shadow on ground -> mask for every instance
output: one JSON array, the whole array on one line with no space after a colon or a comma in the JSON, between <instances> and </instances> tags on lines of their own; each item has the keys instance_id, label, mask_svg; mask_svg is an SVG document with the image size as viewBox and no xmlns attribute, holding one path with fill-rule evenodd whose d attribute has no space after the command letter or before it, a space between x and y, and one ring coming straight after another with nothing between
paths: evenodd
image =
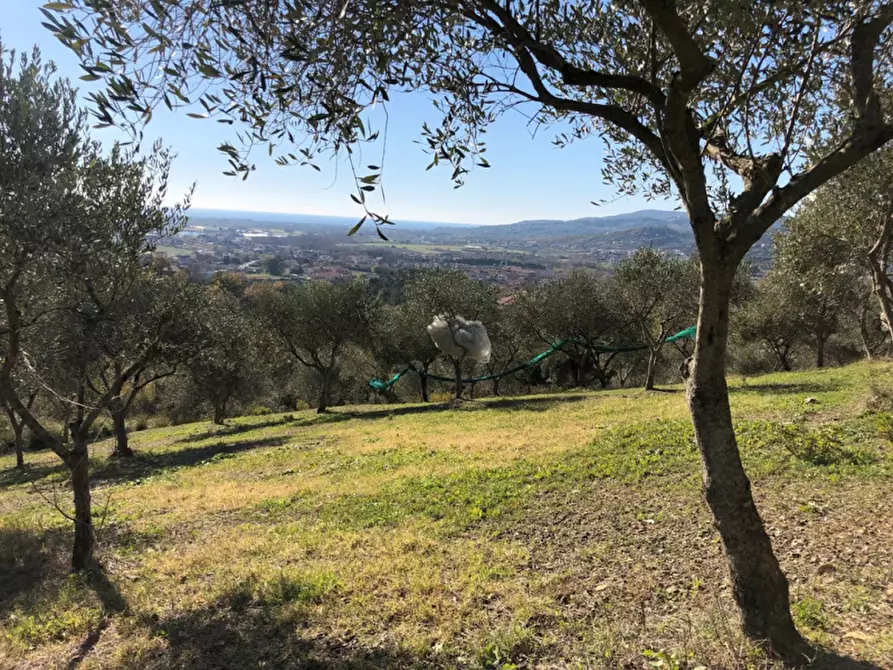
<instances>
[{"instance_id":1,"label":"shadow on ground","mask_svg":"<svg viewBox=\"0 0 893 670\"><path fill-rule=\"evenodd\" d=\"M232 442L218 442L213 444L167 451L136 451L134 456L130 458L111 457L104 460L92 460L91 481L94 485L98 483L110 483L143 478L166 471L203 464L214 459L226 458L241 452L262 448L281 445L288 440L288 436L271 436L265 438ZM67 477L68 471L61 461L27 466L24 470L10 470L0 472L0 488L41 480L58 471Z\"/></svg>"},{"instance_id":2,"label":"shadow on ground","mask_svg":"<svg viewBox=\"0 0 893 670\"><path fill-rule=\"evenodd\" d=\"M282 417L277 419L255 423L244 423L213 428L181 438L178 443L193 443L215 438L220 438L275 426L286 426L294 428L314 426L357 419L361 420L376 419L398 416L434 413L453 410L470 412L493 409L500 409L524 411L546 411L558 405L586 400L592 396L583 394L548 396L520 398L501 398L453 401L415 405L401 405L370 411L345 409L334 407L323 413L300 419Z\"/></svg>"},{"instance_id":3,"label":"shadow on ground","mask_svg":"<svg viewBox=\"0 0 893 670\"><path fill-rule=\"evenodd\" d=\"M350 639L335 639L323 637L310 631L299 607L236 602L226 596L209 607L161 622L155 626L154 635L167 641L166 647L156 658L127 667L155 670L175 667L208 670L255 667L267 667L285 670L386 669L418 669L439 667L432 659L421 658L406 651L386 647L370 648Z\"/></svg>"},{"instance_id":4,"label":"shadow on ground","mask_svg":"<svg viewBox=\"0 0 893 670\"><path fill-rule=\"evenodd\" d=\"M69 568L67 549L69 549L69 536L64 529L60 529L38 533L18 528L2 528L0 532L0 612L8 612L15 601L25 599L43 589L44 585L53 577L65 576Z\"/></svg>"},{"instance_id":5,"label":"shadow on ground","mask_svg":"<svg viewBox=\"0 0 893 670\"><path fill-rule=\"evenodd\" d=\"M9 468L4 470L0 470L0 488L4 488L41 480L54 472L64 470L63 464L58 458L54 461L44 462L35 464L27 461L23 468Z\"/></svg>"},{"instance_id":6,"label":"shadow on ground","mask_svg":"<svg viewBox=\"0 0 893 670\"><path fill-rule=\"evenodd\" d=\"M749 383L745 380L741 384L728 388L731 394L749 393L753 394L784 395L803 394L803 395L824 393L840 390L843 386L841 382L830 377L821 381L803 383L799 382L784 383L786 382L755 384Z\"/></svg>"},{"instance_id":7,"label":"shadow on ground","mask_svg":"<svg viewBox=\"0 0 893 670\"><path fill-rule=\"evenodd\" d=\"M493 399L450 401L443 403L433 403L421 405L392 406L385 409L357 412L334 410L321 416L338 417L337 421L354 419L361 420L372 420L399 416L434 413L448 411L471 412L494 409L522 411L547 411L559 405L584 401L593 397L584 393L574 395L548 396L525 398L497 398Z\"/></svg>"},{"instance_id":8,"label":"shadow on ground","mask_svg":"<svg viewBox=\"0 0 893 670\"><path fill-rule=\"evenodd\" d=\"M841 655L829 650L821 650L808 667L814 670L883 670L882 667L869 662L857 660L847 656Z\"/></svg>"},{"instance_id":9,"label":"shadow on ground","mask_svg":"<svg viewBox=\"0 0 893 670\"><path fill-rule=\"evenodd\" d=\"M181 444L198 442L214 438L220 438L266 428L297 423L291 419L283 417L278 418L257 422L250 422L218 426L214 426L207 430L197 433L191 434L178 440L177 443Z\"/></svg>"},{"instance_id":10,"label":"shadow on ground","mask_svg":"<svg viewBox=\"0 0 893 670\"><path fill-rule=\"evenodd\" d=\"M133 458L111 458L99 463L92 470L90 479L94 482L112 482L142 478L170 470L200 465L207 462L233 456L239 453L256 449L281 445L288 440L288 436L271 436L265 438L232 442L220 442L199 447L178 449L169 451L137 451Z\"/></svg>"}]
</instances>

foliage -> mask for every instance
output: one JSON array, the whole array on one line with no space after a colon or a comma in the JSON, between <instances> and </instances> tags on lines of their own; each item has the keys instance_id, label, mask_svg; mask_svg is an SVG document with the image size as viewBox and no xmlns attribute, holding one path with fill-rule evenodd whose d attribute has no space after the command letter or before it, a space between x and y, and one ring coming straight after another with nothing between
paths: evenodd
<instances>
[{"instance_id":1,"label":"foliage","mask_svg":"<svg viewBox=\"0 0 893 670\"><path fill-rule=\"evenodd\" d=\"M257 397L263 386L266 375L260 352L260 336L256 324L251 321L238 296L232 293L237 284L224 279L205 289L199 316L203 336L199 354L189 361L187 369L200 398L208 401L213 409L215 423L223 423L232 402L247 402Z\"/></svg>"},{"instance_id":2,"label":"foliage","mask_svg":"<svg viewBox=\"0 0 893 670\"><path fill-rule=\"evenodd\" d=\"M358 281L342 284L315 281L298 284L285 284L263 287L256 285L248 295L254 312L263 324L268 327L281 351L301 365L316 371L320 377L319 412L325 411L330 401L330 390L346 347L351 344L365 344L376 317L377 303L365 283Z\"/></svg>"}]
</instances>

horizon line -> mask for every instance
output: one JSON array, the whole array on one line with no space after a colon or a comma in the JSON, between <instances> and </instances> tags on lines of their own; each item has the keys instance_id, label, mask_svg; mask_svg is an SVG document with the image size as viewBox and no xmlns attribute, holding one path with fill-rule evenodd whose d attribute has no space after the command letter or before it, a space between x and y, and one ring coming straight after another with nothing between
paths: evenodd
<instances>
[{"instance_id":1,"label":"horizon line","mask_svg":"<svg viewBox=\"0 0 893 670\"><path fill-rule=\"evenodd\" d=\"M648 212L685 213L679 208L668 209L652 208L645 208L599 216L584 216L567 219L549 219L545 218L523 219L502 223L470 223L466 222L414 219L403 217L394 220L394 224L399 226L401 219L408 223L419 223L449 226L453 225L474 227L479 226L505 226L520 223L540 221L553 221L570 222L583 219L598 218L610 218ZM358 221L360 217L337 214L328 214L258 210L246 210L195 206L186 211L186 215L194 211L205 212L251 214L257 214L271 216L318 217L322 218L354 220Z\"/></svg>"}]
</instances>

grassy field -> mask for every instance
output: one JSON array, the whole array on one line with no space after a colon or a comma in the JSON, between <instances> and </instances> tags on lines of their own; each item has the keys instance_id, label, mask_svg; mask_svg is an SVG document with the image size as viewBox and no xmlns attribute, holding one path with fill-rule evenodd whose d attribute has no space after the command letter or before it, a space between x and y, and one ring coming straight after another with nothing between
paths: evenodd
<instances>
[{"instance_id":1,"label":"grassy field","mask_svg":"<svg viewBox=\"0 0 893 670\"><path fill-rule=\"evenodd\" d=\"M616 668L762 668L772 666L739 636L718 537L700 497L698 462L682 393L677 388L651 393L633 390L471 401L461 404L345 407L323 416L307 413L242 418L223 428L204 423L137 432L131 439L139 454L133 462L106 459L110 443L94 446L95 497L101 570L88 578L65 574L71 524L50 504L69 505L64 475L49 454L29 454L26 473L16 473L10 456L0 458L0 668ZM744 460L771 537L791 584L794 614L802 630L817 644L883 668L893 668L893 456L882 410L893 410L889 364L859 364L848 368L734 380L733 405Z\"/></svg>"}]
</instances>

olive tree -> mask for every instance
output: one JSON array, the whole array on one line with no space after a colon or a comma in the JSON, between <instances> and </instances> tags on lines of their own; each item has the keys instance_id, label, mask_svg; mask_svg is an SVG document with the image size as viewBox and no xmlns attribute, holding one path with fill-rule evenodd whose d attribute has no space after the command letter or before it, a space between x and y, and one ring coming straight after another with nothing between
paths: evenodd
<instances>
[{"instance_id":1,"label":"olive tree","mask_svg":"<svg viewBox=\"0 0 893 670\"><path fill-rule=\"evenodd\" d=\"M597 379L601 387L607 387L614 373L612 366L618 354L614 352L601 352L597 345L622 339L629 335L625 328L626 319L621 317L611 282L586 270L578 269L568 275L541 283L516 298L524 330L539 347L550 346L561 340L567 340L562 349L567 358L574 387L587 385L590 373Z\"/></svg>"},{"instance_id":2,"label":"olive tree","mask_svg":"<svg viewBox=\"0 0 893 670\"><path fill-rule=\"evenodd\" d=\"M353 196L377 225L387 218L369 203L381 180L380 164L358 170L356 145L383 138L376 114L394 90L431 96L440 115L422 128L422 145L461 182L474 166L487 167L483 130L503 112L526 104L534 123L558 127L558 144L594 136L607 141L602 175L621 192L679 198L689 217L700 260L700 297L697 340L686 392L703 467L704 491L729 561L732 587L746 634L782 657L800 661L810 649L796 629L789 611L789 590L756 507L736 444L725 378L730 296L735 272L747 252L778 219L810 193L884 145L893 135L893 127L877 90L891 83L890 41L893 4L878 0L828 0L817 5L797 2L706 4L689 0L542 0L510 2L499 0L281 0L208 3L203 0L146 0L127 3L126 12L107 0L72 0L47 13L55 34L78 54L90 77L104 78L108 89L93 96L100 123L145 122L157 105L192 108L191 114L244 124L240 145L222 144L233 174L248 175L252 146L289 144L277 161L311 164L320 152L343 151L354 165L359 190ZM835 140L821 153L806 151L819 144L833 125Z\"/></svg>"},{"instance_id":3,"label":"olive tree","mask_svg":"<svg viewBox=\"0 0 893 670\"><path fill-rule=\"evenodd\" d=\"M118 349L118 322L132 282L143 270L141 256L152 247L152 240L182 226L182 207L163 207L171 157L157 146L148 157L139 159L117 147L106 155L84 135L84 116L76 108L74 91L66 81L54 79L52 66L43 66L36 51L32 58L4 58L0 71L0 182L0 300L2 304L0 396L31 432L48 445L68 467L74 496L74 525L73 570L84 569L91 560L94 543L89 474L89 442L93 425L105 413L131 377L156 351L159 341L151 333L120 352L120 368L105 368L112 349ZM54 394L74 408L70 446L50 429L46 415L23 399L14 378L22 368L49 382ZM40 338L57 359L49 370L35 369L41 358L30 356L24 345L35 329L47 329L52 336ZM90 376L96 369L105 369L107 384L103 390L91 388Z\"/></svg>"},{"instance_id":4,"label":"olive tree","mask_svg":"<svg viewBox=\"0 0 893 670\"><path fill-rule=\"evenodd\" d=\"M851 273L856 267L864 273L876 298L880 319L889 338L893 332L893 281L888 274L893 257L893 149L888 147L869 156L855 167L842 174L818 190L787 223L786 245L804 251L803 257L810 257L826 267L832 258L840 269L850 265L846 270Z\"/></svg>"},{"instance_id":5,"label":"olive tree","mask_svg":"<svg viewBox=\"0 0 893 670\"><path fill-rule=\"evenodd\" d=\"M422 371L421 381L423 398L427 401L427 372L440 353L426 329L436 315L446 315L449 320L457 316L472 320L481 320L485 327L495 319L497 300L495 287L473 278L459 270L436 268L412 270L403 289L403 308L408 316L403 325L412 332L406 332L406 338L416 346L407 352L410 361L419 363ZM462 360L449 356L455 380L455 397L460 398L463 390L462 377Z\"/></svg>"},{"instance_id":6,"label":"olive tree","mask_svg":"<svg viewBox=\"0 0 893 670\"><path fill-rule=\"evenodd\" d=\"M376 302L367 285L359 280L338 285L322 281L312 281L308 283L271 285L251 292L250 296L255 314L267 327L281 349L297 363L318 373L320 388L316 412L324 413L331 402L330 392L345 350L351 344L366 344L370 333L370 327L375 318Z\"/></svg>"},{"instance_id":7,"label":"olive tree","mask_svg":"<svg viewBox=\"0 0 893 670\"><path fill-rule=\"evenodd\" d=\"M852 261L852 251L832 237L824 234L818 227L808 226L802 212L788 223L787 230L775 236L775 265L763 282L777 284L775 292L783 300L779 306L801 331L800 338L815 348L815 364L819 369L825 365L827 343L831 337L840 331L842 323L858 309L863 283L862 268Z\"/></svg>"},{"instance_id":8,"label":"olive tree","mask_svg":"<svg viewBox=\"0 0 893 670\"><path fill-rule=\"evenodd\" d=\"M213 424L223 425L234 402L247 402L258 396L263 386L266 370L263 364L261 336L257 322L250 318L243 294L245 290L244 281L237 275L223 273L216 276L210 285L204 288L195 317L200 324L201 336L195 355L189 358L184 367L202 403L211 404Z\"/></svg>"},{"instance_id":9,"label":"olive tree","mask_svg":"<svg viewBox=\"0 0 893 670\"><path fill-rule=\"evenodd\" d=\"M132 457L133 452L129 445L126 420L136 398L149 386L176 373L179 367L191 360L207 342L206 325L196 318L200 308L199 287L191 283L184 271L173 271L160 264L151 266L134 281L127 296L121 300L121 310L115 321L115 333L105 346L102 358L85 369L88 385L97 394L104 393L127 365L131 351L143 341L150 340L156 342L149 355L143 356L120 392L111 398L109 409L115 435L115 456Z\"/></svg>"},{"instance_id":10,"label":"olive tree","mask_svg":"<svg viewBox=\"0 0 893 670\"><path fill-rule=\"evenodd\" d=\"M642 248L618 264L615 275L616 291L627 319L643 345L647 346L649 354L644 388L651 391L654 387L656 367L667 337L689 326L697 314L697 268L687 259L670 256L651 248Z\"/></svg>"}]
</instances>

